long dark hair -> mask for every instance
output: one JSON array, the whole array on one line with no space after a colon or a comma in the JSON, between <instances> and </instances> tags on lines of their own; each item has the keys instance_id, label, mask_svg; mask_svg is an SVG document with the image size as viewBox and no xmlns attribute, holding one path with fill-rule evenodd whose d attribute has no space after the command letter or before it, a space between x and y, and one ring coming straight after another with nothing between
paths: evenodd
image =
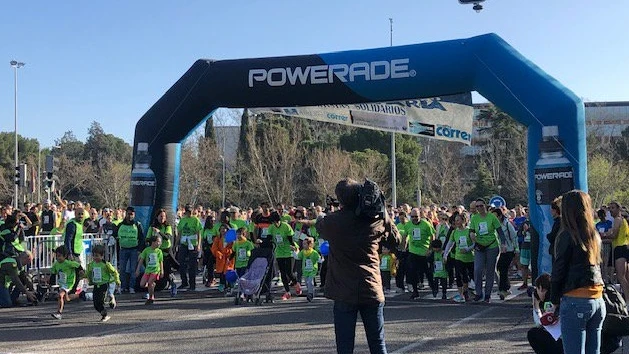
<instances>
[{"instance_id":1,"label":"long dark hair","mask_svg":"<svg viewBox=\"0 0 629 354\"><path fill-rule=\"evenodd\" d=\"M161 208L155 214L151 226L157 228L166 227L170 225L168 221L168 214L165 209ZM162 212L166 214L166 219L164 223L160 223L159 221L159 217Z\"/></svg>"},{"instance_id":2,"label":"long dark hair","mask_svg":"<svg viewBox=\"0 0 629 354\"><path fill-rule=\"evenodd\" d=\"M588 258L591 265L595 265L601 263L600 246L601 240L599 235L596 230L593 219L590 196L585 192L578 190L573 190L564 194L562 198L561 205L562 218L561 219L561 230L569 233L574 243L588 254Z\"/></svg>"}]
</instances>

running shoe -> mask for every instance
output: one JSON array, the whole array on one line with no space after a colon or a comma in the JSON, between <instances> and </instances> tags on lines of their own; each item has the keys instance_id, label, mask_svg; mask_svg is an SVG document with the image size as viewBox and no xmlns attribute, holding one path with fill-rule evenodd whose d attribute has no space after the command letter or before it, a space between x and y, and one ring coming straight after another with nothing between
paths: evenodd
<instances>
[{"instance_id":1,"label":"running shoe","mask_svg":"<svg viewBox=\"0 0 629 354\"><path fill-rule=\"evenodd\" d=\"M109 321L111 317L108 315L104 315L106 316L102 316L101 320L99 321L104 322L105 322Z\"/></svg>"},{"instance_id":2,"label":"running shoe","mask_svg":"<svg viewBox=\"0 0 629 354\"><path fill-rule=\"evenodd\" d=\"M465 303L466 301L460 294L456 294L453 298L452 300L457 303Z\"/></svg>"},{"instance_id":3,"label":"running shoe","mask_svg":"<svg viewBox=\"0 0 629 354\"><path fill-rule=\"evenodd\" d=\"M505 300L505 299L508 295L509 294L505 291L501 291L498 293L501 300Z\"/></svg>"},{"instance_id":4,"label":"running shoe","mask_svg":"<svg viewBox=\"0 0 629 354\"><path fill-rule=\"evenodd\" d=\"M308 302L312 302L314 297L314 294L307 294L307 296L306 297Z\"/></svg>"},{"instance_id":5,"label":"running shoe","mask_svg":"<svg viewBox=\"0 0 629 354\"><path fill-rule=\"evenodd\" d=\"M475 295L473 301L475 302L479 302L483 300L483 297L480 295Z\"/></svg>"},{"instance_id":6,"label":"running shoe","mask_svg":"<svg viewBox=\"0 0 629 354\"><path fill-rule=\"evenodd\" d=\"M58 312L54 313L52 313L51 316L56 319L59 320L63 319L62 318L62 314Z\"/></svg>"}]
</instances>

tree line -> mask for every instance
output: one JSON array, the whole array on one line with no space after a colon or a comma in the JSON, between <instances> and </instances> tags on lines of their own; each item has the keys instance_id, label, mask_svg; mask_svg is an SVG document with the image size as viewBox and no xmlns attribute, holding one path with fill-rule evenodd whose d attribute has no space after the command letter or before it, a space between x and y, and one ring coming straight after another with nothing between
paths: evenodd
<instances>
[{"instance_id":1,"label":"tree line","mask_svg":"<svg viewBox=\"0 0 629 354\"><path fill-rule=\"evenodd\" d=\"M333 195L336 181L348 176L359 180L368 177L376 181L391 196L390 133L275 115L251 115L246 110L242 113L236 161L229 161L225 176L226 205L253 206L262 201L297 205L324 204L327 195ZM527 163L526 128L492 105L480 112L478 119L492 122L478 132L484 137L472 149L476 153L462 154L460 144L396 134L397 203L416 204L419 190L423 204L462 204L478 197L488 198L500 193L510 205L527 204ZM132 153L132 147L122 139L104 131L98 122L92 122L85 142L79 141L71 130L55 141L54 155L58 158L57 188L65 200L88 200L95 206L123 206L128 203ZM180 203L201 204L216 208L222 205L222 144L217 141L215 125L217 118L210 118L204 128L194 133L183 143L182 150L179 190ZM589 189L596 206L614 199L629 204L629 158L627 150L629 143L629 128L618 138L603 138L592 135L588 137ZM0 133L0 200L10 202L13 192L13 132ZM38 140L19 137L19 160L36 167L39 149ZM42 172L45 155L52 152L45 148L42 152ZM27 199L37 198L35 193Z\"/></svg>"}]
</instances>

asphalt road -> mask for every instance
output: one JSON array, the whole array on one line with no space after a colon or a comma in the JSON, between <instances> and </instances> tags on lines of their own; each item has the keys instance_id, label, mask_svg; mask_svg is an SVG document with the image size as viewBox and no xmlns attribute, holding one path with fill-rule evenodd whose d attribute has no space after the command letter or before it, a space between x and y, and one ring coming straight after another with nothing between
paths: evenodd
<instances>
[{"instance_id":1,"label":"asphalt road","mask_svg":"<svg viewBox=\"0 0 629 354\"><path fill-rule=\"evenodd\" d=\"M108 323L99 323L100 316L93 308L91 302L78 301L68 304L62 320L55 320L50 315L57 307L53 301L36 306L0 310L0 352L111 353L154 353L162 351L181 353L335 353L332 301L319 297L309 304L304 297L294 297L290 300L262 306L247 305L235 306L232 298L225 298L213 289L192 293L181 293L173 299L165 292L159 293L155 305L146 306L140 294L119 296L119 307L111 312L112 318ZM525 333L532 324L529 300L525 294L514 297L505 302L496 300L489 304L456 304L450 301L434 300L427 291L420 300L410 301L407 294L389 295L385 308L385 327L387 346L390 353L530 353ZM368 352L364 331L360 319L356 328L356 353Z\"/></svg>"}]
</instances>

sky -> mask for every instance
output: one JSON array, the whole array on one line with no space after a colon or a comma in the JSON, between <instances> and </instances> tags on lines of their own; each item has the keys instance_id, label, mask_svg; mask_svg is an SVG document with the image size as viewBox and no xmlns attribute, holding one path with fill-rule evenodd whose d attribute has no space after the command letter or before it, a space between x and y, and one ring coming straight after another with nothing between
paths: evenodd
<instances>
[{"instance_id":1,"label":"sky","mask_svg":"<svg viewBox=\"0 0 629 354\"><path fill-rule=\"evenodd\" d=\"M399 45L465 38L492 32L498 34L517 50L586 101L629 101L629 48L627 44L629 0L609 0L594 2L562 0L486 0L480 13L473 12L471 5L460 5L457 0L412 0L364 1L330 0L272 1L248 0L218 1L143 1L56 1L5 2L0 12L0 106L0 131L14 132L14 70L8 63L14 59L27 64L18 71L18 133L26 137L38 139L43 147L49 147L69 129L84 142L90 122L97 120L106 131L132 143L136 122L198 58L229 59L308 54L389 46L389 18L393 18L393 43Z\"/></svg>"}]
</instances>

